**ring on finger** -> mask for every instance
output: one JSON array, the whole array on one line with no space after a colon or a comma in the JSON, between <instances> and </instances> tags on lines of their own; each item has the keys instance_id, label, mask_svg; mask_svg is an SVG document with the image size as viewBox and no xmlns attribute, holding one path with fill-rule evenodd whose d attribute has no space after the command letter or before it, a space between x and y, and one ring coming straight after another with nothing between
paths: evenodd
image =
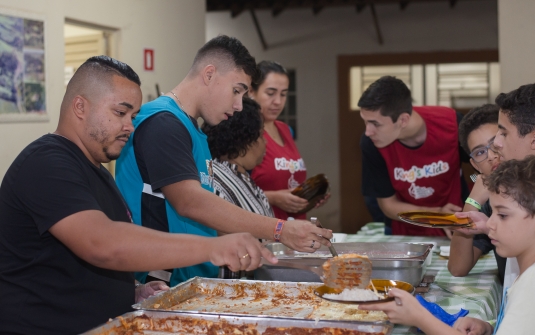
<instances>
[{"instance_id":1,"label":"ring on finger","mask_svg":"<svg viewBox=\"0 0 535 335\"><path fill-rule=\"evenodd\" d=\"M315 242L317 241L313 240L312 241L312 246L311 244L310 248L314 248Z\"/></svg>"},{"instance_id":2,"label":"ring on finger","mask_svg":"<svg viewBox=\"0 0 535 335\"><path fill-rule=\"evenodd\" d=\"M246 254L240 258L244 259L250 256L249 255L248 253Z\"/></svg>"}]
</instances>

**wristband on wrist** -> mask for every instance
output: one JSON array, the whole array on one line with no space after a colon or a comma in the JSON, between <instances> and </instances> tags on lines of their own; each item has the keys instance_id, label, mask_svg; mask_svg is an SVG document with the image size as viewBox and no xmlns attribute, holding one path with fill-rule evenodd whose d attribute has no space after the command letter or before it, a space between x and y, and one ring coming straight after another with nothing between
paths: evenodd
<instances>
[{"instance_id":1,"label":"wristband on wrist","mask_svg":"<svg viewBox=\"0 0 535 335\"><path fill-rule=\"evenodd\" d=\"M279 219L275 227L274 232L274 238L275 242L280 242L282 231L285 221L280 219Z\"/></svg>"},{"instance_id":2,"label":"wristband on wrist","mask_svg":"<svg viewBox=\"0 0 535 335\"><path fill-rule=\"evenodd\" d=\"M468 197L465 202L467 204L471 205L479 210L481 210L481 205L475 200L469 197Z\"/></svg>"}]
</instances>

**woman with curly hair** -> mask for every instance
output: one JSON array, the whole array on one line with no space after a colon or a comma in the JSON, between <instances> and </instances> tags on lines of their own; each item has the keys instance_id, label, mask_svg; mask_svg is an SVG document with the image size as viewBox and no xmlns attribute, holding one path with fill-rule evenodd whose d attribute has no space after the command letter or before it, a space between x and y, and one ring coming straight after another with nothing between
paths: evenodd
<instances>
[{"instance_id":1,"label":"woman with curly hair","mask_svg":"<svg viewBox=\"0 0 535 335\"><path fill-rule=\"evenodd\" d=\"M242 208L252 212L270 217L274 217L273 211L264 192L253 181L248 172L261 163L265 153L266 145L263 135L263 121L259 104L248 98L243 98L243 110L216 126L211 126L206 123L201 127L208 138L208 143L213 159L214 180L213 185L215 194L228 201Z\"/></svg>"}]
</instances>

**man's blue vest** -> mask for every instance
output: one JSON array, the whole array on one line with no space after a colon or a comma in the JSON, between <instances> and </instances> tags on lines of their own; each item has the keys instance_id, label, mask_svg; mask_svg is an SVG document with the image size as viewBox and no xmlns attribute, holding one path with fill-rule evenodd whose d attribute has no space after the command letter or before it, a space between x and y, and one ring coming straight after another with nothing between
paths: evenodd
<instances>
[{"instance_id":1,"label":"man's blue vest","mask_svg":"<svg viewBox=\"0 0 535 335\"><path fill-rule=\"evenodd\" d=\"M207 136L198 128L193 123L185 112L181 110L172 98L166 96L162 96L142 106L140 112L133 122L135 129L144 121L154 114L161 112L171 112L185 125L192 139L193 146L192 151L201 182L202 187L213 193L212 182L213 177L211 169L212 158L207 143ZM151 194L152 188L148 185L143 183L135 157L133 143L135 132L133 132L117 161L116 168L116 182L132 213L134 223L141 225L141 200L143 192ZM218 235L216 231L178 214L169 202L165 200L168 223L170 233L177 233L190 234L213 237ZM172 286L196 276L207 277L217 277L218 268L209 262L197 265L173 270L170 284ZM136 273L136 278L143 283L148 273ZM161 193L153 193L154 196L164 197ZM185 253L175 257L189 257Z\"/></svg>"}]
</instances>

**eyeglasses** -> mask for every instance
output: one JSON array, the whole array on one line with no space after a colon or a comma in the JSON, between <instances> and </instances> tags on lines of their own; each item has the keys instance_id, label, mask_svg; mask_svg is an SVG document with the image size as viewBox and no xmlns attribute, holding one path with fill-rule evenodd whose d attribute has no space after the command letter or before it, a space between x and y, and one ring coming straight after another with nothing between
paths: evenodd
<instances>
[{"instance_id":1,"label":"eyeglasses","mask_svg":"<svg viewBox=\"0 0 535 335\"><path fill-rule=\"evenodd\" d=\"M472 151L469 156L477 163L478 163L482 162L488 158L488 151L489 149L495 153L496 154L498 154L498 149L495 147L493 142L492 142L487 145L488 146L478 148Z\"/></svg>"}]
</instances>

